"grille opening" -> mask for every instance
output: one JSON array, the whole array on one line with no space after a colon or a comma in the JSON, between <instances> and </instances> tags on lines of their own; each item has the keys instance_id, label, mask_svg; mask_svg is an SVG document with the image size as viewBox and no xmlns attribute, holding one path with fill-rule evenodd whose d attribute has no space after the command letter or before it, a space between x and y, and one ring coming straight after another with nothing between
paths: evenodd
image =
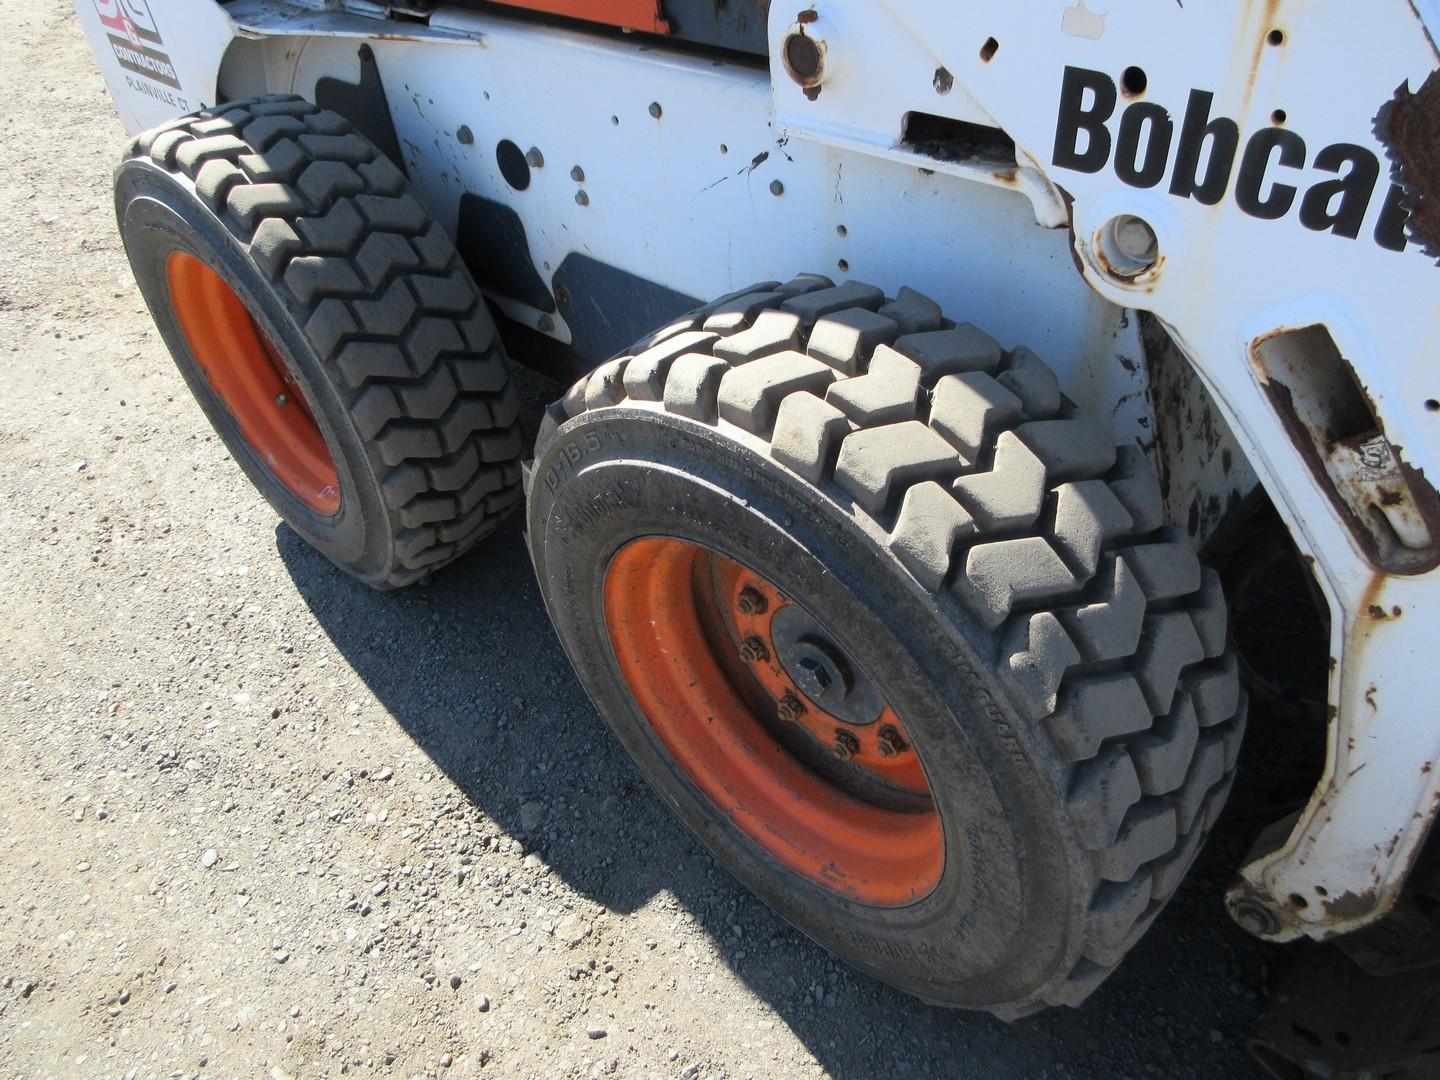
<instances>
[{"instance_id":1,"label":"grille opening","mask_svg":"<svg viewBox=\"0 0 1440 1080\"><path fill-rule=\"evenodd\" d=\"M976 163L1008 168L1017 167L1016 150L1013 139L999 129L921 112L907 112L904 118L901 148L942 161Z\"/></svg>"}]
</instances>

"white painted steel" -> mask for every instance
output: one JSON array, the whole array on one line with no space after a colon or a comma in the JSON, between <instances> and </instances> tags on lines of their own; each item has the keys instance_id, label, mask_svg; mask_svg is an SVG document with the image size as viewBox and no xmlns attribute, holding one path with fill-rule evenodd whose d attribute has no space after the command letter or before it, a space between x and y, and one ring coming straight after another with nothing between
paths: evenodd
<instances>
[{"instance_id":1,"label":"white painted steel","mask_svg":"<svg viewBox=\"0 0 1440 1080\"><path fill-rule=\"evenodd\" d=\"M442 8L424 26L260 0L219 7L208 0L75 0L125 123L134 130L209 101L231 36L260 37L265 85L312 96L319 77L359 78L354 36L371 39L412 177L438 217L450 221L467 190L506 202L524 221L533 261L547 281L568 253L581 252L697 298L719 294L752 281L816 269L894 289L909 284L985 327L1007 345L1027 341L1058 370L1070 396L1112 421L1117 438L1151 444L1153 417L1140 362L1135 309L1153 310L1186 353L1318 576L1332 614L1332 720L1326 774L1286 844L1244 867L1231 903L1257 902L1274 916L1273 938L1325 937L1369 923L1391 905L1440 800L1440 740L1428 661L1440 637L1440 573L1400 578L1376 572L1354 541L1265 396L1249 358L1253 343L1276 330L1325 323L1373 402L1389 440L1426 476L1440 476L1440 418L1422 406L1435 396L1440 275L1416 246L1398 254L1374 242L1389 175L1372 121L1400 82L1417 88L1436 65L1434 0L1367 4L1362 28L1341 0L1227 0L1185 6L1149 0L1015 4L1000 0L817 0L805 32L824 37L827 72L812 101L774 59L771 72L666 51L648 40L605 37ZM1057 118L1067 65L1118 80L1128 66L1145 70L1145 91L1118 100L1105 128L1113 141L1134 102L1159 103L1179 131L1192 89L1214 93L1209 115L1235 119L1241 139L1282 123L1307 143L1302 168L1270 162L1261 195L1335 178L1313 165L1320 147L1349 142L1378 155L1382 171L1356 240L1305 228L1294 212L1266 221L1237 206L1234 176L1215 206L1168 193L1177 150L1172 140L1158 185L1141 188L1120 180L1112 161L1093 173L1056 163ZM115 4L140 5L160 28L182 90L167 102L118 67L98 12ZM1015 167L984 161L939 161L902 144L905 115L918 111L1003 129L1017 144ZM1109 275L1094 239L1117 214L1140 216L1158 235L1160 261L1128 282ZM504 137L545 154L526 192L511 191L499 174L494 147ZM569 327L508 297L495 297L509 315L567 342ZM1207 460L1175 463L1197 492L1231 483ZM770 28L772 57L795 28L797 12L774 4ZM455 137L462 124L475 134L470 146Z\"/></svg>"}]
</instances>

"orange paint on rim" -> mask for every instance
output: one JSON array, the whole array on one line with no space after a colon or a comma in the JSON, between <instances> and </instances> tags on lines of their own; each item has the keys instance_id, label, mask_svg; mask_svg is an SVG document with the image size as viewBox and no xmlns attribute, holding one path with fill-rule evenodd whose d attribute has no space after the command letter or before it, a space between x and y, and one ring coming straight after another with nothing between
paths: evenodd
<instances>
[{"instance_id":1,"label":"orange paint on rim","mask_svg":"<svg viewBox=\"0 0 1440 1080\"><path fill-rule=\"evenodd\" d=\"M794 689L771 648L769 660L749 663L738 658L738 643L754 635L768 642L768 623L789 600L764 578L711 551L685 541L654 537L633 541L616 554L607 571L604 588L606 623L619 667L640 708L677 765L742 832L783 865L846 898L872 906L899 907L919 900L937 885L945 862L942 832L922 766L897 716L887 705L877 722L861 726L842 723L807 700L804 714L788 723L777 718L777 702ZM843 766L819 770L794 751L810 739L822 755L841 731L859 745ZM734 602L746 586L762 592L766 601L762 612L740 612ZM878 749L878 732L887 725L900 735L905 749L886 758ZM896 793L897 799L875 798L876 787Z\"/></svg>"},{"instance_id":2,"label":"orange paint on rim","mask_svg":"<svg viewBox=\"0 0 1440 1080\"><path fill-rule=\"evenodd\" d=\"M308 403L280 355L236 294L214 269L188 253L176 251L167 260L167 275L172 305L189 346L206 379L233 418L241 434L278 482L304 505L328 517L340 509L338 472Z\"/></svg>"}]
</instances>

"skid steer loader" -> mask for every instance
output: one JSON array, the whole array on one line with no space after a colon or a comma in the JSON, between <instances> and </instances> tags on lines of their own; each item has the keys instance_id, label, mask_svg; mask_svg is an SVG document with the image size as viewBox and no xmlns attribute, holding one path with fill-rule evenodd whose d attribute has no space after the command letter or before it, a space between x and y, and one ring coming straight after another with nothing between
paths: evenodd
<instances>
[{"instance_id":1,"label":"skid steer loader","mask_svg":"<svg viewBox=\"0 0 1440 1080\"><path fill-rule=\"evenodd\" d=\"M189 386L244 470L292 528L359 581L387 590L437 573L520 508L546 608L580 680L661 798L733 873L792 923L860 969L929 1001L1013 1017L1082 1000L1112 971L1174 893L1230 793L1248 709L1226 596L1267 546L1294 545L1328 642L1324 766L1302 806L1264 828L1223 902L1259 938L1356 941L1369 968L1404 967L1436 907L1407 886L1440 800L1440 738L1429 659L1440 641L1440 381L1437 377L1440 228L1440 6L1433 0L1036 1L804 0L75 0L87 35L133 141L115 175L118 222L142 293ZM533 366L570 384L527 446L510 363Z\"/></svg>"}]
</instances>

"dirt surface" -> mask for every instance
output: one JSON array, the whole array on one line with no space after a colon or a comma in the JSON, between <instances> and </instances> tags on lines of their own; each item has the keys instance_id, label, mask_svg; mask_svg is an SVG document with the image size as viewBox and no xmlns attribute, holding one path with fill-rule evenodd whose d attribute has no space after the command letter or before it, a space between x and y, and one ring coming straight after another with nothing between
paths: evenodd
<instances>
[{"instance_id":1,"label":"dirt surface","mask_svg":"<svg viewBox=\"0 0 1440 1080\"><path fill-rule=\"evenodd\" d=\"M0 115L6 152L0 160L0 494L3 676L0 680L0 1071L17 1076L230 1076L411 1075L725 1077L1241 1077L1253 1074L1242 1049L1278 951L1256 946L1223 916L1219 894L1246 844L1244 793L1182 892L1120 972L1080 1011L1054 1011L1015 1025L928 1008L846 969L743 893L669 817L634 772L573 678L543 613L517 525L425 588L379 596L353 584L302 545L247 484L188 397L135 291L112 221L109 173L125 138L66 0L0 0ZM556 388L528 379L534 407ZM1239 784L1255 775L1253 741Z\"/></svg>"}]
</instances>

